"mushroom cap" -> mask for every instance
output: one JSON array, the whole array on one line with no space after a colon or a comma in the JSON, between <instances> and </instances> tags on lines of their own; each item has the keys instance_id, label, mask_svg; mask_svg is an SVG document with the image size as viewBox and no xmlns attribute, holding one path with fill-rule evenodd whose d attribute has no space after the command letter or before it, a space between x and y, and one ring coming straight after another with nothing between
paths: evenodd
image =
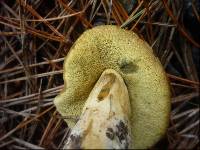
<instances>
[{"instance_id":1,"label":"mushroom cap","mask_svg":"<svg viewBox=\"0 0 200 150\"><path fill-rule=\"evenodd\" d=\"M140 149L140 148L144 149L149 148L155 144L165 133L169 123L170 103L170 92L169 83L164 70L158 59L154 56L153 51L149 45L138 37L135 33L122 29L116 26L108 25L104 25L102 26L98 26L84 32L77 40L72 47L64 62L64 72L63 76L65 85L63 91L55 98L54 102L58 111L64 116L76 116L80 115L88 96L100 76L105 69L113 69L119 73L123 78L128 89L131 106L131 133L133 141L132 148ZM71 125L72 121L66 121Z\"/></svg>"}]
</instances>

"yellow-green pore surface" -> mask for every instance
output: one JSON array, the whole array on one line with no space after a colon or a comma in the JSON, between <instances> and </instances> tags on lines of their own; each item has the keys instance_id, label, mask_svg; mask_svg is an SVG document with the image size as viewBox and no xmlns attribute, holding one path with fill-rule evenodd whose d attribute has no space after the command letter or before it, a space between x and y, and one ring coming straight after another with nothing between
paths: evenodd
<instances>
[{"instance_id":1,"label":"yellow-green pore surface","mask_svg":"<svg viewBox=\"0 0 200 150\"><path fill-rule=\"evenodd\" d=\"M152 50L148 44L142 40L135 34L129 31L127 31L115 26L98 26L83 33L75 43L71 49L70 52L66 58L64 64L64 77L65 87L61 94L56 97L54 102L58 110L63 116L80 115L85 102L96 82L104 70L110 68L115 70L120 73L124 80L128 89L132 111L131 121L132 127L133 148L148 148L155 144L162 136L165 132L168 125L170 106L170 92L168 82L164 71L158 59L154 55ZM71 120L67 120L68 124Z\"/></svg>"}]
</instances>

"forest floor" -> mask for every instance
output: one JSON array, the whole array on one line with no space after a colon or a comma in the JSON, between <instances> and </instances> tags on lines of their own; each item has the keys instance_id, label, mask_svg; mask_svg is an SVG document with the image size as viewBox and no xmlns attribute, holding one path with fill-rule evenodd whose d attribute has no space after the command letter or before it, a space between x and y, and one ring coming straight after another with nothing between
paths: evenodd
<instances>
[{"instance_id":1,"label":"forest floor","mask_svg":"<svg viewBox=\"0 0 200 150\"><path fill-rule=\"evenodd\" d=\"M0 0L0 149L38 149L42 148L57 149L62 148L65 140L70 130L58 112L57 112L53 103L54 98L62 90L64 82L62 78L64 58L77 38L86 30L98 25L109 24L113 24L134 32L151 45L155 54L160 60L165 69L170 82L172 94L171 103L172 108L170 116L170 124L167 132L164 138L159 141L153 148L172 149L186 149L199 148L199 137L200 133L199 128L200 121L199 114L199 86L200 68L199 64L200 48L200 2L197 0L179 0L175 1L167 0L152 0L148 1L140 0L100 0L14 0Z\"/></svg>"}]
</instances>

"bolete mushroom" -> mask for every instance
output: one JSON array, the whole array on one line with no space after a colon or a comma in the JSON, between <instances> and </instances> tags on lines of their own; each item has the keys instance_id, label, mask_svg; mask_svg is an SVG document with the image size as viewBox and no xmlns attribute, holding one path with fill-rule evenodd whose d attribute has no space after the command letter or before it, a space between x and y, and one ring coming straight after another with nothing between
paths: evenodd
<instances>
[{"instance_id":1,"label":"bolete mushroom","mask_svg":"<svg viewBox=\"0 0 200 150\"><path fill-rule=\"evenodd\" d=\"M69 138L66 143L64 149L86 148L95 149L124 149L130 147L131 141L131 123L130 119L131 111L129 98L128 91L124 82L121 76L115 71L111 69L106 69L101 76L91 92L86 102L79 120L73 128L70 134Z\"/></svg>"},{"instance_id":2,"label":"bolete mushroom","mask_svg":"<svg viewBox=\"0 0 200 150\"><path fill-rule=\"evenodd\" d=\"M58 111L60 112L62 116L81 116L79 121L72 130L72 134L71 138L76 140L78 139L72 136L83 129L80 123L85 124L86 119L97 121L94 114L89 116L93 116L93 120L86 114L88 108L93 110L90 106L96 107L100 111L104 107L94 101L98 101L98 92L96 92L96 99L93 91L103 89L102 88L111 82L111 80L107 83L99 77L103 76L109 72L116 77L116 81L120 81L123 79L125 86L121 81L112 85L109 90L120 84L125 97L126 86L128 90L128 100L124 98L125 111L118 110L123 115L112 116L122 121L122 123L127 129L126 139L125 144L128 140L128 148L144 149L153 146L165 133L169 122L170 102L170 91L168 81L164 70L158 59L154 56L153 51L149 45L138 37L135 33L120 28L116 26L108 25L95 27L85 32L79 37L72 47L64 62L64 88L60 95L55 98L54 102ZM112 104L114 108L120 108L117 103L122 101L118 92L108 92L107 95L116 95L112 97L119 100L112 100ZM90 129L90 132L95 132L95 134L104 134L110 136L106 129L103 129L103 132L98 132ZM79 138L82 142L86 139L85 133L89 135L87 131ZM71 127L76 123L71 120L66 120ZM101 104L105 101L105 109L109 107L106 106L106 101L111 101L108 96ZM111 121L110 126L117 126L116 122ZM114 128L109 132L117 134L116 128ZM99 126L91 122L86 126ZM80 148L90 148L82 143L78 146L84 146ZM96 138L92 138L86 141L91 143ZM101 124L103 119L99 119L99 124ZM65 146L68 147L70 138ZM127 145L123 146L121 148L126 148ZM113 112L118 112L117 109ZM130 108L130 115L129 112L129 106ZM104 84L104 86L99 86Z\"/></svg>"}]
</instances>

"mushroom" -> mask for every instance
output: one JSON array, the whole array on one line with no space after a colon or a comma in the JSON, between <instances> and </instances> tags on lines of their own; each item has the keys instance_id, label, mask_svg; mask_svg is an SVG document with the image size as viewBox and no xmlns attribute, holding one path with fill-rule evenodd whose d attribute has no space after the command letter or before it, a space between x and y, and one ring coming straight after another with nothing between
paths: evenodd
<instances>
[{"instance_id":1,"label":"mushroom","mask_svg":"<svg viewBox=\"0 0 200 150\"><path fill-rule=\"evenodd\" d=\"M131 111L129 98L128 91L124 82L121 76L114 70L110 69L106 69L101 76L91 92L86 102L79 120L73 128L71 132L68 140L65 145L64 149L86 148L95 149L127 149L131 143L131 130L130 119Z\"/></svg>"},{"instance_id":2,"label":"mushroom","mask_svg":"<svg viewBox=\"0 0 200 150\"><path fill-rule=\"evenodd\" d=\"M76 136L81 142L79 144L80 148L90 148L90 144L94 141L95 144L95 138L90 137L89 143L84 146L82 142L86 140L85 130L82 125L86 124L92 128L91 132L95 132L95 134L108 134L107 130L108 126L101 126L103 132L94 131L92 126L99 128L101 128L97 126L106 120L96 118L100 115L99 113L95 119L95 115L91 113L95 108L104 115L105 109L110 108L106 106L103 110L99 109L104 107L101 105L108 104L107 101L112 101L113 107L120 110L113 111L117 113L118 111L123 114L112 116L118 120L122 120L123 124L127 129L128 133L124 142L128 144L128 148L144 149L149 148L159 141L161 137L165 134L169 122L170 104L170 90L168 81L164 70L157 57L154 56L153 51L149 45L138 37L135 33L120 28L112 25L105 25L101 26L98 26L84 32L77 40L72 47L64 62L64 72L63 76L65 85L63 91L55 98L54 103L62 116L81 116L78 122L71 120L66 120L69 126L73 127L70 137L66 143L66 147L70 146L70 140L77 140ZM115 79L120 82L115 83L111 89L118 85L122 87L122 95L126 96L126 87L128 91L128 98L124 99L124 108L118 107L118 102L123 101L120 97L120 93L116 92L111 92L107 95L113 95L114 93L115 100L110 100L109 96L100 103L95 102L98 98L98 92L93 92L104 88L100 85L106 84L110 84L101 79L109 72L116 77ZM111 120L109 125L110 125L116 137L116 122ZM107 148L110 148L110 139L105 136L101 140L108 140L101 147L107 146ZM127 148L119 144L113 144L113 148ZM115 142L120 139L116 138L114 142ZM125 86L123 84L122 79L124 80ZM121 111L125 109L127 112ZM77 136L79 132L81 136ZM129 112L129 106L130 108L130 115ZM107 118L102 116L103 119Z\"/></svg>"}]
</instances>

